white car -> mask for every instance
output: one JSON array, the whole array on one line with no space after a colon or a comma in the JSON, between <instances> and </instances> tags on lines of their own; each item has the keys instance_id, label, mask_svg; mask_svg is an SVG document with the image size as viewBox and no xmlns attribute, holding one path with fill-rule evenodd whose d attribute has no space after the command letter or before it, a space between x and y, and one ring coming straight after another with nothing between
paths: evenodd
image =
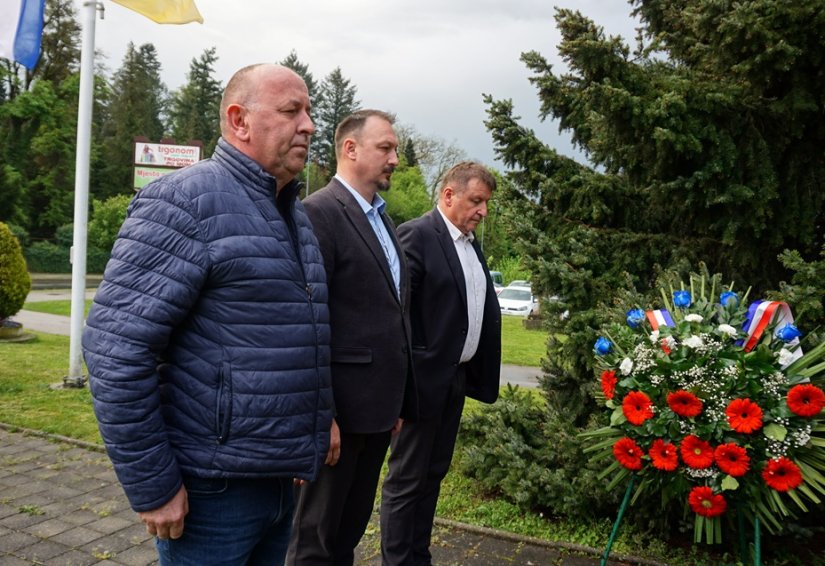
<instances>
[{"instance_id":1,"label":"white car","mask_svg":"<svg viewBox=\"0 0 825 566\"><path fill-rule=\"evenodd\" d=\"M508 286L501 291L498 296L498 301L500 306L501 314L506 315L526 317L530 315L533 311L538 309L538 302L529 288Z\"/></svg>"}]
</instances>

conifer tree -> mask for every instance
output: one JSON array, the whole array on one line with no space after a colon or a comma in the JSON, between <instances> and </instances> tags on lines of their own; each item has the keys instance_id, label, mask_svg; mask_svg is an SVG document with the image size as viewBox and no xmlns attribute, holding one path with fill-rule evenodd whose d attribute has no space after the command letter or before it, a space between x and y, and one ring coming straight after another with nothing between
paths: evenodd
<instances>
[{"instance_id":1,"label":"conifer tree","mask_svg":"<svg viewBox=\"0 0 825 566\"><path fill-rule=\"evenodd\" d=\"M546 382L567 415L584 424L590 411L591 347L607 305L623 285L645 290L654 282L656 268L685 270L703 260L710 270L754 286L753 295L774 287L789 274L776 258L784 248L797 249L804 259L815 259L823 243L825 188L825 98L825 77L814 69L821 69L825 40L818 27L825 15L818 0L789 3L773 0L738 3L709 0L688 3L683 0L634 0L635 14L641 19L643 42L634 51L619 37L606 37L601 28L578 12L558 9L556 19L562 38L559 50L569 70L560 74L536 51L522 54L537 89L543 118L556 118L593 163L585 166L556 153L518 122L511 102L488 99L489 131L517 189L511 193L514 227L540 293L567 299L555 308L571 310L569 320L550 316L551 333L564 332L571 338L564 343L550 342Z\"/></svg>"},{"instance_id":2,"label":"conifer tree","mask_svg":"<svg viewBox=\"0 0 825 566\"><path fill-rule=\"evenodd\" d=\"M101 200L117 194L131 193L133 185L134 137L143 135L153 141L158 141L163 138L165 131L162 119L167 105L167 89L160 77L161 65L158 59L156 48L150 43L137 47L130 42L121 67L114 74L112 85L112 97L109 109L109 119L102 131L102 148L106 165L99 190L96 195Z\"/></svg>"},{"instance_id":3,"label":"conifer tree","mask_svg":"<svg viewBox=\"0 0 825 566\"><path fill-rule=\"evenodd\" d=\"M360 103L356 98L357 88L351 81L343 76L340 67L336 67L322 82L318 95L317 110L315 114L316 133L313 137L313 143L318 149L316 154L320 165L325 168L330 175L335 173L337 164L334 145L334 133L339 122L346 116L359 109Z\"/></svg>"},{"instance_id":4,"label":"conifer tree","mask_svg":"<svg viewBox=\"0 0 825 566\"><path fill-rule=\"evenodd\" d=\"M219 107L222 95L222 86L220 81L214 78L214 66L217 61L216 47L205 49L199 58L192 59L187 77L187 83L171 96L170 117L172 136L178 143L184 143L189 140L199 140L203 143L204 156L211 155L220 134Z\"/></svg>"}]
</instances>

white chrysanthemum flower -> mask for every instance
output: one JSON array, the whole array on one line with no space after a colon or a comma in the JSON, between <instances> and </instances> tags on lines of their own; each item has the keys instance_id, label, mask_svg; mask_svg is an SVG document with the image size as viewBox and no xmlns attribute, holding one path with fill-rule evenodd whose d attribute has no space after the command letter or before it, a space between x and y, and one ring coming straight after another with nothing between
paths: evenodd
<instances>
[{"instance_id":1,"label":"white chrysanthemum flower","mask_svg":"<svg viewBox=\"0 0 825 566\"><path fill-rule=\"evenodd\" d=\"M704 343L701 337L696 335L692 335L683 341L683 345L691 348L696 349L702 347Z\"/></svg>"},{"instance_id":2,"label":"white chrysanthemum flower","mask_svg":"<svg viewBox=\"0 0 825 566\"><path fill-rule=\"evenodd\" d=\"M693 313L685 315L684 320L691 322L701 323L703 321L703 317L700 315Z\"/></svg>"},{"instance_id":3,"label":"white chrysanthemum flower","mask_svg":"<svg viewBox=\"0 0 825 566\"><path fill-rule=\"evenodd\" d=\"M788 365L792 362L794 358L794 354L789 350L783 347L778 354L778 359L780 366L784 366Z\"/></svg>"},{"instance_id":4,"label":"white chrysanthemum flower","mask_svg":"<svg viewBox=\"0 0 825 566\"><path fill-rule=\"evenodd\" d=\"M624 358L620 365L620 370L622 374L626 376L630 374L632 370L633 366L633 362L628 358Z\"/></svg>"},{"instance_id":5,"label":"white chrysanthemum flower","mask_svg":"<svg viewBox=\"0 0 825 566\"><path fill-rule=\"evenodd\" d=\"M726 324L720 324L717 329L720 333L725 334L733 338L737 336L738 332L737 329L730 325Z\"/></svg>"},{"instance_id":6,"label":"white chrysanthemum flower","mask_svg":"<svg viewBox=\"0 0 825 566\"><path fill-rule=\"evenodd\" d=\"M652 331L649 336L651 343L655 344L658 342L659 338L659 330L657 329Z\"/></svg>"}]
</instances>

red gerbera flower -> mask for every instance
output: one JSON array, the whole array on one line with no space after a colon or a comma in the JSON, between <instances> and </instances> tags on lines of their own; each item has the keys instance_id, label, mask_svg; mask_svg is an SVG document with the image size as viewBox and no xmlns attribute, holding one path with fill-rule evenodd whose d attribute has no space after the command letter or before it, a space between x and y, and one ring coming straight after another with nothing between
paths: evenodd
<instances>
[{"instance_id":1,"label":"red gerbera flower","mask_svg":"<svg viewBox=\"0 0 825 566\"><path fill-rule=\"evenodd\" d=\"M643 450L631 439L627 437L623 437L616 442L613 447L613 454L617 461L625 468L636 471L642 469L642 460Z\"/></svg>"},{"instance_id":2,"label":"red gerbera flower","mask_svg":"<svg viewBox=\"0 0 825 566\"><path fill-rule=\"evenodd\" d=\"M751 433L762 428L762 418L763 414L761 408L749 399L735 399L730 403L725 411L730 425L734 431L742 433Z\"/></svg>"},{"instance_id":3,"label":"red gerbera flower","mask_svg":"<svg viewBox=\"0 0 825 566\"><path fill-rule=\"evenodd\" d=\"M689 435L683 439L680 449L682 460L690 467L696 469L704 469L710 467L714 461L714 452L713 448L708 442L704 441L693 435Z\"/></svg>"},{"instance_id":4,"label":"red gerbera flower","mask_svg":"<svg viewBox=\"0 0 825 566\"><path fill-rule=\"evenodd\" d=\"M714 452L715 459L718 466L721 471L734 477L738 477L742 476L748 471L750 462L746 449L735 444L731 443L718 445Z\"/></svg>"},{"instance_id":5,"label":"red gerbera flower","mask_svg":"<svg viewBox=\"0 0 825 566\"><path fill-rule=\"evenodd\" d=\"M678 465L678 458L676 446L671 443L667 443L661 439L657 439L652 444L649 450L649 454L652 460L652 463L655 468L665 471L674 471Z\"/></svg>"},{"instance_id":6,"label":"red gerbera flower","mask_svg":"<svg viewBox=\"0 0 825 566\"><path fill-rule=\"evenodd\" d=\"M713 494L712 488L705 486L698 486L693 488L689 494L688 502L693 511L698 514L709 518L716 517L724 513L726 509L727 504L723 496L719 494Z\"/></svg>"},{"instance_id":7,"label":"red gerbera flower","mask_svg":"<svg viewBox=\"0 0 825 566\"><path fill-rule=\"evenodd\" d=\"M791 411L798 416L807 417L812 417L818 415L825 405L825 392L816 386L811 384L801 384L793 387L789 392L787 396L787 403Z\"/></svg>"},{"instance_id":8,"label":"red gerbera flower","mask_svg":"<svg viewBox=\"0 0 825 566\"><path fill-rule=\"evenodd\" d=\"M668 394L667 401L668 405L673 412L682 417L691 418L698 416L701 412L703 407L702 401L694 395L686 391L680 390L675 392Z\"/></svg>"},{"instance_id":9,"label":"red gerbera flower","mask_svg":"<svg viewBox=\"0 0 825 566\"><path fill-rule=\"evenodd\" d=\"M797 465L790 460L784 457L769 460L761 475L768 486L777 491L784 492L794 489L800 485L803 480L801 472Z\"/></svg>"},{"instance_id":10,"label":"red gerbera flower","mask_svg":"<svg viewBox=\"0 0 825 566\"><path fill-rule=\"evenodd\" d=\"M613 399L615 391L615 387L617 382L616 373L614 370L605 370L601 375L601 387L605 397L607 400Z\"/></svg>"},{"instance_id":11,"label":"red gerbera flower","mask_svg":"<svg viewBox=\"0 0 825 566\"><path fill-rule=\"evenodd\" d=\"M642 424L647 420L653 417L654 415L650 398L642 392L636 391L632 391L624 397L622 405L623 412L628 421L632 424L637 426Z\"/></svg>"}]
</instances>

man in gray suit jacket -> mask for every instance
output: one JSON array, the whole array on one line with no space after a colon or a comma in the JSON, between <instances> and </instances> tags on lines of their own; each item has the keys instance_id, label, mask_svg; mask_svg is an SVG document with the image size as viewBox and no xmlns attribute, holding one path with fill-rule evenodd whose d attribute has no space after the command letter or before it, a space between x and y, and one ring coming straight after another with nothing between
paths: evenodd
<instances>
[{"instance_id":1,"label":"man in gray suit jacket","mask_svg":"<svg viewBox=\"0 0 825 566\"><path fill-rule=\"evenodd\" d=\"M494 176L480 164L465 161L453 167L444 177L437 207L423 216L399 226L398 234L409 265L411 281L411 318L413 355L420 410L419 421L406 426L392 441L388 475L383 485L381 511L382 562L384 566L430 565L432 560L429 550L432 525L441 483L449 468L466 396L488 403L494 402L498 395L501 353L500 308L485 260L473 232L487 213L487 204L496 185Z\"/></svg>"},{"instance_id":2,"label":"man in gray suit jacket","mask_svg":"<svg viewBox=\"0 0 825 566\"><path fill-rule=\"evenodd\" d=\"M417 416L417 400L413 381L409 319L409 280L406 261L396 237L394 224L384 212L385 204L379 193L389 188L391 174L398 164L397 139L392 127L394 117L378 110L361 110L344 119L336 129L335 146L338 165L336 175L326 187L302 200L319 242L325 265L329 293L332 383L336 410L332 433L333 440L340 436L340 458L331 457L315 482L300 485L287 563L298 565L352 565L356 547L365 530L372 512L379 474L392 436L401 430L403 420Z\"/></svg>"}]
</instances>

